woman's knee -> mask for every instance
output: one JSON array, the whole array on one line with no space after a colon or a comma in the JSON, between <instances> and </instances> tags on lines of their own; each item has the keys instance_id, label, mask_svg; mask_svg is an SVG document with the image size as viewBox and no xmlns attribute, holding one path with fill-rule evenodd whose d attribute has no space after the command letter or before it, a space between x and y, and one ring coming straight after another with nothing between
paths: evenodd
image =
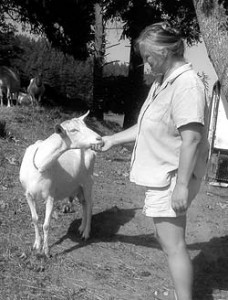
<instances>
[{"instance_id":1,"label":"woman's knee","mask_svg":"<svg viewBox=\"0 0 228 300\"><path fill-rule=\"evenodd\" d=\"M174 219L154 220L155 228L155 235L163 251L168 255L172 255L180 253L181 251L185 251L186 247L185 238L185 218L182 217L182 220L177 220L177 218Z\"/></svg>"},{"instance_id":2,"label":"woman's knee","mask_svg":"<svg viewBox=\"0 0 228 300\"><path fill-rule=\"evenodd\" d=\"M171 256L178 255L184 251L185 252L187 248L186 249L186 244L184 240L179 240L178 243L173 241L166 241L161 238L162 237L157 236L158 241L162 249L166 256Z\"/></svg>"}]
</instances>

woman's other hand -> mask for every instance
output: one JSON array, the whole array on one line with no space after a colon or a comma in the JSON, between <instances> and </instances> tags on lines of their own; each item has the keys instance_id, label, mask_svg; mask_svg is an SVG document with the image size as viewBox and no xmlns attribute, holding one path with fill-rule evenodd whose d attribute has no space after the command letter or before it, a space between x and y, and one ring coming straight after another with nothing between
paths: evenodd
<instances>
[{"instance_id":1,"label":"woman's other hand","mask_svg":"<svg viewBox=\"0 0 228 300\"><path fill-rule=\"evenodd\" d=\"M177 214L177 215L181 214L186 213L188 206L188 195L189 197L188 187L182 184L178 183L177 183L172 194L172 200L171 204L173 209Z\"/></svg>"}]
</instances>

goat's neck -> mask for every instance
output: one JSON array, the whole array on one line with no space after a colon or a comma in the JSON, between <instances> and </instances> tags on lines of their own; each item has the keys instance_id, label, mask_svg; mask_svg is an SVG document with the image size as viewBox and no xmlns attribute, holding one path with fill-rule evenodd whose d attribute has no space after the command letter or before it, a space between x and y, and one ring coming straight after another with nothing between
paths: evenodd
<instances>
[{"instance_id":1,"label":"goat's neck","mask_svg":"<svg viewBox=\"0 0 228 300\"><path fill-rule=\"evenodd\" d=\"M34 166L41 172L43 172L51 167L52 165L58 158L62 153L69 149L69 147L65 141L59 135L55 133L38 145L38 146L34 154L34 160L33 158Z\"/></svg>"}]
</instances>

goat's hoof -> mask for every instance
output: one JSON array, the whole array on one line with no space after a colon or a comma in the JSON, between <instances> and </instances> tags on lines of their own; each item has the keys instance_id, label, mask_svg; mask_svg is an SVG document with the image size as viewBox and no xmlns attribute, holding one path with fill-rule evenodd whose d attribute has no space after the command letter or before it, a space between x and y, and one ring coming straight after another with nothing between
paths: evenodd
<instances>
[{"instance_id":1,"label":"goat's hoof","mask_svg":"<svg viewBox=\"0 0 228 300\"><path fill-rule=\"evenodd\" d=\"M49 259L53 257L52 256L50 253L49 248L48 249L44 248L43 249L42 253L44 256L45 257Z\"/></svg>"},{"instance_id":2,"label":"goat's hoof","mask_svg":"<svg viewBox=\"0 0 228 300\"><path fill-rule=\"evenodd\" d=\"M44 251L43 254L46 258L50 258L51 256L49 252Z\"/></svg>"},{"instance_id":3,"label":"goat's hoof","mask_svg":"<svg viewBox=\"0 0 228 300\"><path fill-rule=\"evenodd\" d=\"M49 248L47 252L45 251L44 253L45 257L49 259L53 257L54 256L50 253Z\"/></svg>"},{"instance_id":4,"label":"goat's hoof","mask_svg":"<svg viewBox=\"0 0 228 300\"><path fill-rule=\"evenodd\" d=\"M36 255L40 255L41 254L41 250L39 247L38 249L34 247L33 247L31 251L32 254L36 256Z\"/></svg>"},{"instance_id":5,"label":"goat's hoof","mask_svg":"<svg viewBox=\"0 0 228 300\"><path fill-rule=\"evenodd\" d=\"M62 212L66 214L67 213L73 213L74 212L74 208L73 210L72 205L64 205L62 211Z\"/></svg>"},{"instance_id":6,"label":"goat's hoof","mask_svg":"<svg viewBox=\"0 0 228 300\"><path fill-rule=\"evenodd\" d=\"M82 234L81 237L81 238L83 241L87 241L89 239L89 235Z\"/></svg>"},{"instance_id":7,"label":"goat's hoof","mask_svg":"<svg viewBox=\"0 0 228 300\"><path fill-rule=\"evenodd\" d=\"M34 243L32 249L38 252L40 252L41 248L41 243L39 242L34 241L36 242Z\"/></svg>"},{"instance_id":8,"label":"goat's hoof","mask_svg":"<svg viewBox=\"0 0 228 300\"><path fill-rule=\"evenodd\" d=\"M82 226L80 226L78 230L79 234L82 235L83 235L84 230Z\"/></svg>"},{"instance_id":9,"label":"goat's hoof","mask_svg":"<svg viewBox=\"0 0 228 300\"><path fill-rule=\"evenodd\" d=\"M24 251L19 257L20 259L25 260L27 257L26 253Z\"/></svg>"},{"instance_id":10,"label":"goat's hoof","mask_svg":"<svg viewBox=\"0 0 228 300\"><path fill-rule=\"evenodd\" d=\"M41 265L42 266L38 266L36 269L37 274L38 273L43 272L45 271L45 267Z\"/></svg>"}]
</instances>

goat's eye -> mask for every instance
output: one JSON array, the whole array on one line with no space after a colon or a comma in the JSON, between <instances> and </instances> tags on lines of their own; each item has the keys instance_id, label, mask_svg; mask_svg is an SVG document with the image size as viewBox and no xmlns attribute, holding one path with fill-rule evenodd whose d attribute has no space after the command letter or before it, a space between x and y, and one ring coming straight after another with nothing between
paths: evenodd
<instances>
[{"instance_id":1,"label":"goat's eye","mask_svg":"<svg viewBox=\"0 0 228 300\"><path fill-rule=\"evenodd\" d=\"M75 128L70 130L72 133L77 132L79 132L79 130Z\"/></svg>"}]
</instances>

